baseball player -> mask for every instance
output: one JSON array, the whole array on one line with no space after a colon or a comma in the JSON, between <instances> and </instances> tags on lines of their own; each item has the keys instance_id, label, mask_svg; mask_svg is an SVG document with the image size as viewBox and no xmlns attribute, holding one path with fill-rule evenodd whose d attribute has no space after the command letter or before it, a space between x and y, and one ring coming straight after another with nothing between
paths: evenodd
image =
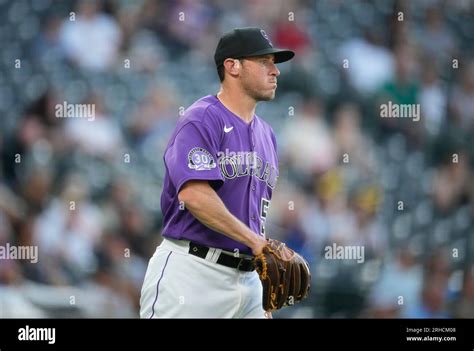
<instances>
[{"instance_id":1,"label":"baseball player","mask_svg":"<svg viewBox=\"0 0 474 351\"><path fill-rule=\"evenodd\" d=\"M262 286L252 260L253 256L260 254L265 244L265 222L278 175L278 161L275 136L270 126L255 114L256 102L272 100L275 96L279 71L276 64L290 60L295 54L291 51L274 48L265 31L259 28L239 28L227 33L219 40L214 57L221 84L219 94L203 97L190 106L179 120L164 154L166 170L161 201L164 222L163 241L150 260L141 292L140 318L246 318L265 318L265 313L262 307Z\"/></svg>"}]
</instances>

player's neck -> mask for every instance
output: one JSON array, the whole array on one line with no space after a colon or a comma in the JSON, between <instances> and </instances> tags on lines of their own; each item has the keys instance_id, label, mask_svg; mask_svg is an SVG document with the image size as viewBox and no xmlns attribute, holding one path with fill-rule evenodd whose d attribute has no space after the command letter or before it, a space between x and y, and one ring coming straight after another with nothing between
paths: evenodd
<instances>
[{"instance_id":1,"label":"player's neck","mask_svg":"<svg viewBox=\"0 0 474 351\"><path fill-rule=\"evenodd\" d=\"M217 97L225 107L237 116L241 118L244 122L249 123L251 122L255 113L256 105L256 101L245 94L239 91L229 91L229 89L221 87L220 91L218 92Z\"/></svg>"}]
</instances>

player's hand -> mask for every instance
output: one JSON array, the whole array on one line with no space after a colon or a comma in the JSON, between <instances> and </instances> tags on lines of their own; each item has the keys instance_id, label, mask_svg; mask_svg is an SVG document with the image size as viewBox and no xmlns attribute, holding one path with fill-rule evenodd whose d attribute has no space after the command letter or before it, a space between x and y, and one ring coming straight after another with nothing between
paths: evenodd
<instances>
[{"instance_id":1,"label":"player's hand","mask_svg":"<svg viewBox=\"0 0 474 351\"><path fill-rule=\"evenodd\" d=\"M257 240L251 249L252 249L252 254L256 256L262 253L263 249L267 244L267 240L259 236L256 236Z\"/></svg>"}]
</instances>

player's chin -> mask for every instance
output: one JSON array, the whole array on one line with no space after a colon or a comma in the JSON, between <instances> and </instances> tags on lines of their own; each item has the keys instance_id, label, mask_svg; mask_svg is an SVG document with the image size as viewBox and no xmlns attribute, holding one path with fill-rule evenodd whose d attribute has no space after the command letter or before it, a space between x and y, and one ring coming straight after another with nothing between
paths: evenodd
<instances>
[{"instance_id":1,"label":"player's chin","mask_svg":"<svg viewBox=\"0 0 474 351\"><path fill-rule=\"evenodd\" d=\"M270 101L274 99L276 94L276 90L274 89L270 90L265 92L266 93L260 94L259 99L261 101Z\"/></svg>"}]
</instances>

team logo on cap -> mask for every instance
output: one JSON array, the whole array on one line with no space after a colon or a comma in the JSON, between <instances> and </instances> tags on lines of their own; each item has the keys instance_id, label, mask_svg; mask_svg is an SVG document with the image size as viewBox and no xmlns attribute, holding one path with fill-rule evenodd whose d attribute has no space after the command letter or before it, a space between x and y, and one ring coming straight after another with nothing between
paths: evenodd
<instances>
[{"instance_id":1,"label":"team logo on cap","mask_svg":"<svg viewBox=\"0 0 474 351\"><path fill-rule=\"evenodd\" d=\"M192 148L188 154L188 167L195 170L199 171L206 170L210 170L216 167L215 161L212 155L206 150L200 147Z\"/></svg>"},{"instance_id":2,"label":"team logo on cap","mask_svg":"<svg viewBox=\"0 0 474 351\"><path fill-rule=\"evenodd\" d=\"M267 41L270 45L271 46L273 47L273 45L270 40L268 36L264 30L260 30L261 34Z\"/></svg>"}]
</instances>

